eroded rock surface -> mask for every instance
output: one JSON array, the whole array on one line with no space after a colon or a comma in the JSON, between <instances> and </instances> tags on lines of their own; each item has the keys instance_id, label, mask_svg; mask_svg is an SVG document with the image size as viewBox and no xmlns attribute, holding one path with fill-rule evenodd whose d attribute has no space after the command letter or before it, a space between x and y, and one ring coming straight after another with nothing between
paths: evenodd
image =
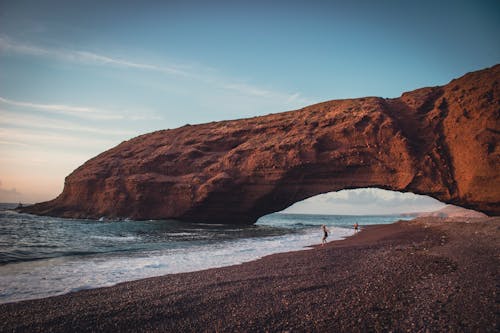
<instances>
[{"instance_id":1,"label":"eroded rock surface","mask_svg":"<svg viewBox=\"0 0 500 333\"><path fill-rule=\"evenodd\" d=\"M171 218L195 222L251 224L263 215L281 210L296 202L317 194L349 188L374 187L425 194L446 202L482 211L490 215L500 215L500 159L499 136L500 100L499 96L500 64L491 68L470 73L443 86L418 89L394 99L372 97L330 101L306 107L299 110L246 119L210 123L154 132L131 139L89 160L66 178L63 192L54 200L34 205L24 210L31 213L66 217L97 218L104 216L113 218L158 219Z\"/></svg>"}]
</instances>

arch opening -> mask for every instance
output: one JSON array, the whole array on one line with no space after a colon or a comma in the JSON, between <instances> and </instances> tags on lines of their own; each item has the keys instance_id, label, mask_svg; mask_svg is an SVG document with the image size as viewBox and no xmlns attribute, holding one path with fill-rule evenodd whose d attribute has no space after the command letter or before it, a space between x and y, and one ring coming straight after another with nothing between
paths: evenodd
<instances>
[{"instance_id":1,"label":"arch opening","mask_svg":"<svg viewBox=\"0 0 500 333\"><path fill-rule=\"evenodd\" d=\"M355 189L348 189L320 194L295 203L281 212L288 213L296 213L334 215L387 215L414 214L426 212L432 212L444 208L446 204L429 196L416 194L409 192L402 192L387 190L379 188L359 188Z\"/></svg>"},{"instance_id":2,"label":"arch opening","mask_svg":"<svg viewBox=\"0 0 500 333\"><path fill-rule=\"evenodd\" d=\"M267 224L271 216L278 215L294 215L298 218L308 216L342 216L363 217L366 222L370 216L386 216L386 219L375 219L374 221L389 223L401 218L409 219L421 216L443 217L486 217L483 213L458 206L444 203L430 196L406 192L393 191L375 187L365 188L347 189L319 194L294 203L288 207L280 211L262 216L256 224Z\"/></svg>"}]
</instances>

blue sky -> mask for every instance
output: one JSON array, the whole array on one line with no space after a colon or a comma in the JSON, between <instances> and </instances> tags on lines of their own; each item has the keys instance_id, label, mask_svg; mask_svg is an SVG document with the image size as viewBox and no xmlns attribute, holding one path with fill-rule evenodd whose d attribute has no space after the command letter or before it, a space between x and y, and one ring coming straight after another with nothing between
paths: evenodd
<instances>
[{"instance_id":1,"label":"blue sky","mask_svg":"<svg viewBox=\"0 0 500 333\"><path fill-rule=\"evenodd\" d=\"M0 201L38 201L52 198L62 190L64 177L86 160L126 139L155 130L217 120L241 118L289 110L325 100L366 96L398 97L402 92L425 86L441 85L468 72L500 63L500 5L495 1L275 1L118 1L17 1L0 1Z\"/></svg>"}]
</instances>

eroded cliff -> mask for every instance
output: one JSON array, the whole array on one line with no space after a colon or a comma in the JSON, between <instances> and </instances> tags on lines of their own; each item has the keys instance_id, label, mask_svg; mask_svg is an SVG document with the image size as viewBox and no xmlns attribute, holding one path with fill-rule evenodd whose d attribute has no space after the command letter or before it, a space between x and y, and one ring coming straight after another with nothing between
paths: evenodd
<instances>
[{"instance_id":1,"label":"eroded cliff","mask_svg":"<svg viewBox=\"0 0 500 333\"><path fill-rule=\"evenodd\" d=\"M54 200L27 207L25 211L37 214L67 217L92 218L102 217L144 219L176 219L197 222L250 224L263 215L283 209L296 202L317 194L349 188L374 187L425 194L446 202L482 211L493 216L500 213L500 184L498 167L500 163L499 136L500 99L499 94L500 64L491 68L468 74L441 87L424 88L403 94L400 98L388 99L373 97L330 101L306 107L299 110L259 117L189 126L146 134L124 142L88 161L66 178L63 192Z\"/></svg>"}]
</instances>

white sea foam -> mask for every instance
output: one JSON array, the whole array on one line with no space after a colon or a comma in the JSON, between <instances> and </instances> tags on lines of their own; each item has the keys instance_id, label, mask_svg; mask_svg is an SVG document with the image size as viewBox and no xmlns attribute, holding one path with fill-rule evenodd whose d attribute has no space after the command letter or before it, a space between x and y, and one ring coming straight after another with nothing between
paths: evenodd
<instances>
[{"instance_id":1,"label":"white sea foam","mask_svg":"<svg viewBox=\"0 0 500 333\"><path fill-rule=\"evenodd\" d=\"M131 241L135 241L141 238L134 236L90 236L90 238L95 239L109 241L122 241L126 242Z\"/></svg>"},{"instance_id":2,"label":"white sea foam","mask_svg":"<svg viewBox=\"0 0 500 333\"><path fill-rule=\"evenodd\" d=\"M191 247L152 251L133 255L122 256L68 257L60 257L53 259L14 263L0 266L0 303L39 298L57 295L79 290L113 285L121 282L168 274L194 271L237 264L254 260L270 254L290 251L307 249L306 246L319 243L321 237L316 229L301 233L296 233L280 236L241 239ZM352 230L340 228L330 227L331 235L330 240L339 239L352 235ZM128 237L112 237L114 241L118 238L128 240Z\"/></svg>"},{"instance_id":3,"label":"white sea foam","mask_svg":"<svg viewBox=\"0 0 500 333\"><path fill-rule=\"evenodd\" d=\"M168 236L179 237L186 236L195 235L195 233L187 232L172 232L170 233L166 233L164 234Z\"/></svg>"}]
</instances>

